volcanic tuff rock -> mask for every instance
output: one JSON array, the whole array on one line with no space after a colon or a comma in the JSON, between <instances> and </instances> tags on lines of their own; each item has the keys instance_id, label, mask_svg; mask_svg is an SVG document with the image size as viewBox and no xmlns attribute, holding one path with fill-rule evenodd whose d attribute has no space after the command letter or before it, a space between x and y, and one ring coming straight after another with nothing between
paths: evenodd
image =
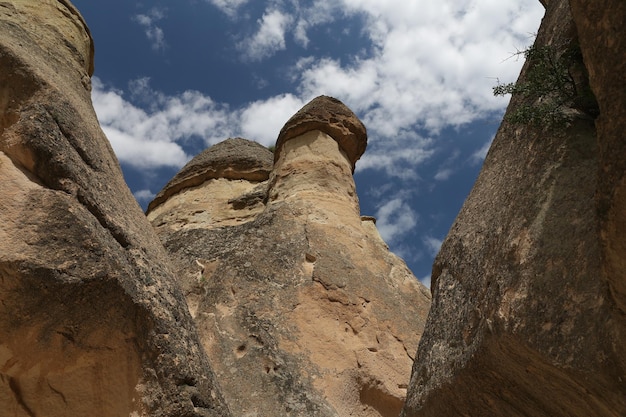
<instances>
[{"instance_id":1,"label":"volcanic tuff rock","mask_svg":"<svg viewBox=\"0 0 626 417\"><path fill-rule=\"evenodd\" d=\"M583 59L573 63L568 72L577 82L576 89L581 92L590 86L597 99L599 117L595 120L581 113L567 127L515 125L505 120L500 127L478 179L435 260L432 277L433 303L413 368L412 377L403 417L459 415L480 416L626 416L626 256L626 165L625 152L626 89L624 76L626 48L626 7L623 0L606 0L599 2L550 0L534 45L555 49L558 55L580 48ZM507 114L514 111L527 100L539 101L542 97L513 96ZM533 69L534 62L527 62L518 81L522 83ZM576 69L583 62L589 76Z\"/></svg>"},{"instance_id":2,"label":"volcanic tuff rock","mask_svg":"<svg viewBox=\"0 0 626 417\"><path fill-rule=\"evenodd\" d=\"M345 153L352 166L353 171L356 162L365 151L367 144L367 137L366 128L353 112L346 107L338 100L332 97L321 96L306 105L288 120L279 134L276 144L275 160L280 154L280 150L285 142L290 139L310 131L319 130L334 138L339 144L340 149Z\"/></svg>"},{"instance_id":3,"label":"volcanic tuff rock","mask_svg":"<svg viewBox=\"0 0 626 417\"><path fill-rule=\"evenodd\" d=\"M574 22L577 28L581 48L589 75L589 82L598 102L600 114L596 121L600 175L597 194L603 264L610 291L621 311L626 313L626 265L625 261L626 247L626 178L626 142L625 138L626 126L626 61L626 2L614 0L597 1L592 4L579 0L571 0L571 5Z\"/></svg>"},{"instance_id":4,"label":"volcanic tuff rock","mask_svg":"<svg viewBox=\"0 0 626 417\"><path fill-rule=\"evenodd\" d=\"M0 318L0 415L4 416L228 416L179 287L174 282L165 251L124 182L116 158L100 128L90 101L90 76L93 70L93 44L88 30L78 11L66 0L0 0Z\"/></svg>"},{"instance_id":5,"label":"volcanic tuff rock","mask_svg":"<svg viewBox=\"0 0 626 417\"><path fill-rule=\"evenodd\" d=\"M151 212L162 203L169 200L171 196L183 190L187 190L200 185L211 179L245 180L249 182L259 182L267 179L272 168L273 162L271 152L260 144L240 138L226 140L218 145L204 151L195 157L178 172L158 194L150 204L147 211Z\"/></svg>"},{"instance_id":6,"label":"volcanic tuff rock","mask_svg":"<svg viewBox=\"0 0 626 417\"><path fill-rule=\"evenodd\" d=\"M365 149L366 131L356 117L339 100L321 96L311 102L284 126L279 138L273 169L263 179L239 176L205 177L202 183L180 191L147 213L172 257L204 345L234 416L396 416L403 405L412 360L430 303L429 293L382 241L371 218L361 220L352 174L354 163ZM189 163L203 171L215 172L224 159L216 157L226 148L245 151L259 146L237 138L214 146ZM265 166L272 153L265 149L257 149L257 161L231 161L230 172L246 170L248 166Z\"/></svg>"},{"instance_id":7,"label":"volcanic tuff rock","mask_svg":"<svg viewBox=\"0 0 626 417\"><path fill-rule=\"evenodd\" d=\"M229 416L228 404L236 416L396 416L402 409L402 416L622 416L626 414L626 238L625 82L626 4L621 0L544 0L547 11L535 45L551 47L559 55L581 50L568 70L577 91L593 90L598 107L587 113L578 105L568 113L576 116L567 127L502 124L475 185L433 265L433 305L424 328L431 297L380 238L372 218L361 217L351 171L367 145L364 126L341 102L329 97L317 97L289 120L279 135L275 155L260 145L238 138L225 141L198 155L165 187L148 209L148 224L124 182L117 161L97 122L89 97L94 47L82 17L67 0L0 0L0 383L1 416ZM539 104L545 97L513 96L508 113L526 104ZM524 65L520 82L533 70L533 61ZM408 388L409 372L415 350L417 354Z\"/></svg>"}]
</instances>

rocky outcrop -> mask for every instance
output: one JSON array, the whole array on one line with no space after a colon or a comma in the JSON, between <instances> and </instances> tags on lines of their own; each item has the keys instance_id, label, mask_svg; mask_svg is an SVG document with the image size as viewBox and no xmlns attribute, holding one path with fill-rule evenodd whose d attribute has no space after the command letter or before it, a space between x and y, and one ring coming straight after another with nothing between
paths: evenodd
<instances>
[{"instance_id":1,"label":"rocky outcrop","mask_svg":"<svg viewBox=\"0 0 626 417\"><path fill-rule=\"evenodd\" d=\"M149 220L156 230L167 228L173 231L183 228L235 225L251 220L262 210L267 191L265 182L269 177L273 163L273 155L268 149L257 143L240 138L231 138L203 151L182 168L157 195L148 207L147 214ZM211 184L208 190L206 184Z\"/></svg>"},{"instance_id":2,"label":"rocky outcrop","mask_svg":"<svg viewBox=\"0 0 626 417\"><path fill-rule=\"evenodd\" d=\"M264 178L234 175L207 177L171 196L148 214L172 258L201 338L234 416L395 416L400 412L406 391L413 353L416 349L430 303L429 294L400 259L391 254L377 232L372 218L361 219L352 174L354 164L365 149L366 131L358 119L340 101L322 96L308 104L286 124L279 137L273 168ZM231 161L228 172L246 171L248 166L265 166L272 153L239 138L216 145L189 163L201 172L216 172L224 149L239 155L257 147L257 160ZM201 213L194 201L206 201L207 213ZM179 222L182 217L194 220Z\"/></svg>"},{"instance_id":3,"label":"rocky outcrop","mask_svg":"<svg viewBox=\"0 0 626 417\"><path fill-rule=\"evenodd\" d=\"M578 0L570 0L572 13L580 41L580 45L589 75L589 81L598 103L600 114L596 122L600 174L597 193L604 276L608 283L611 294L620 310L626 314L626 265L624 261L626 252L626 209L626 138L626 80L624 76L626 69L626 61L623 57L626 50L626 3L622 1L606 0L591 4Z\"/></svg>"},{"instance_id":4,"label":"rocky outcrop","mask_svg":"<svg viewBox=\"0 0 626 417\"><path fill-rule=\"evenodd\" d=\"M227 411L179 288L174 282L165 251L125 184L115 156L99 126L90 101L90 76L93 70L93 43L82 17L69 2L62 0L18 1L0 0L0 258L0 413L4 416L228 416Z\"/></svg>"},{"instance_id":5,"label":"rocky outcrop","mask_svg":"<svg viewBox=\"0 0 626 417\"><path fill-rule=\"evenodd\" d=\"M355 163L365 151L367 144L367 137L366 128L353 112L346 107L337 99L330 97L323 96L310 102L295 114L284 126L279 134L276 144L277 151L275 155L276 160L285 142L290 139L312 131L318 130L325 133L339 143L340 151L344 153L350 162L354 171Z\"/></svg>"},{"instance_id":6,"label":"rocky outcrop","mask_svg":"<svg viewBox=\"0 0 626 417\"><path fill-rule=\"evenodd\" d=\"M558 56L580 48L589 77L573 63L568 72L580 90L591 86L599 106L599 118L572 109L573 118L567 126L532 126L503 121L479 177L434 262L432 278L433 304L415 361L403 416L481 415L514 416L622 416L626 411L626 331L625 306L624 231L626 207L624 196L624 61L624 2L608 0L598 3L571 0L574 20L567 0L550 0L535 45L554 49ZM523 105L539 103L547 98L513 96L507 115ZM519 79L522 83L533 69L532 60L526 64Z\"/></svg>"},{"instance_id":7,"label":"rocky outcrop","mask_svg":"<svg viewBox=\"0 0 626 417\"><path fill-rule=\"evenodd\" d=\"M199 154L174 177L149 206L146 220L123 180L118 163L97 122L89 97L94 45L82 17L67 0L0 0L0 325L0 415L5 416L250 416L361 416L365 417L470 415L535 416L623 416L626 412L626 263L626 194L624 64L626 7L622 1L545 0L546 12L535 46L569 58L567 69L574 94L566 125L521 125L508 118L502 123L477 181L436 258L432 276L433 301L428 292L381 240L372 217L361 217L352 173L368 142L364 126L347 107L333 97L318 97L293 116L279 133L275 153L242 138L229 139ZM542 107L552 96L514 95L507 114L526 106ZM537 64L530 58L518 81L529 78Z\"/></svg>"}]
</instances>

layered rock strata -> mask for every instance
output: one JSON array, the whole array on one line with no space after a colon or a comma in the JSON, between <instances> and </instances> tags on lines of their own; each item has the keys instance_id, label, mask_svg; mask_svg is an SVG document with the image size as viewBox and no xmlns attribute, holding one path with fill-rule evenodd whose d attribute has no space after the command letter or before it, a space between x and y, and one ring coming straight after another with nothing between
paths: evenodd
<instances>
[{"instance_id":1,"label":"layered rock strata","mask_svg":"<svg viewBox=\"0 0 626 417\"><path fill-rule=\"evenodd\" d=\"M626 323L624 305L625 272L624 215L626 207L623 195L624 173L624 74L624 1L608 1L592 5L582 1L550 0L535 43L537 48L551 48L558 57L580 48L583 55L566 70L576 83L576 92L591 88L598 100L599 112L580 113L580 108L569 109L574 116L567 126L516 125L505 119L495 138L478 179L435 260L432 277L433 304L413 368L411 383L403 416L469 415L474 416L620 416L626 414ZM547 98L513 96L507 114L526 104L536 105ZM524 82L535 65L532 61L526 63L518 82Z\"/></svg>"},{"instance_id":2,"label":"layered rock strata","mask_svg":"<svg viewBox=\"0 0 626 417\"><path fill-rule=\"evenodd\" d=\"M115 156L99 126L90 101L90 79L93 69L93 44L88 30L78 11L68 2L63 0L0 0L0 372L0 415L5 416L229 416L215 382L181 292L174 282L165 251L125 184Z\"/></svg>"},{"instance_id":3,"label":"layered rock strata","mask_svg":"<svg viewBox=\"0 0 626 417\"><path fill-rule=\"evenodd\" d=\"M266 182L273 166L273 155L268 149L258 143L239 138L231 138L203 151L182 168L157 195L148 207L147 214L149 220L156 230L167 228L175 231L183 228L228 226L242 223L251 220L262 211L267 192ZM207 192L206 184L211 184L210 192Z\"/></svg>"},{"instance_id":4,"label":"layered rock strata","mask_svg":"<svg viewBox=\"0 0 626 417\"><path fill-rule=\"evenodd\" d=\"M211 178L171 196L148 213L175 264L196 324L233 414L243 416L397 416L404 400L413 354L416 349L430 303L429 293L413 276L403 262L387 250L371 219L361 219L351 171L365 148L366 132L360 121L338 100L321 96L307 105L286 124L279 137L273 168L264 178L249 179L242 176ZM244 152L256 146L240 139L216 145L203 154L203 170L217 171L209 161L225 160L209 156L235 144ZM196 213L195 198L214 199L208 213L184 224L175 220ZM258 149L258 163L245 162L243 168L233 159L232 172L245 171L247 165L264 166L270 151Z\"/></svg>"}]
</instances>

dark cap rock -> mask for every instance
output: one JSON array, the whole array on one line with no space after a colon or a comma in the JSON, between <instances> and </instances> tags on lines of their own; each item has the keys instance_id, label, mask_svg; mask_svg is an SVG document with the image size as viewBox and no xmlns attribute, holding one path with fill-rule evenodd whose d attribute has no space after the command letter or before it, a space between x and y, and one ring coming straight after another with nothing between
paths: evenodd
<instances>
[{"instance_id":1,"label":"dark cap rock","mask_svg":"<svg viewBox=\"0 0 626 417\"><path fill-rule=\"evenodd\" d=\"M241 138L230 138L204 150L187 163L166 185L149 205L147 211L148 213L164 202L171 196L187 188L197 186L210 179L225 178L234 180L243 179L250 181L263 181L269 178L273 164L271 151L259 143Z\"/></svg>"},{"instance_id":2,"label":"dark cap rock","mask_svg":"<svg viewBox=\"0 0 626 417\"><path fill-rule=\"evenodd\" d=\"M277 139L275 157L276 161L284 143L291 139L313 130L319 130L327 134L337 141L340 147L347 155L352 165L353 171L356 162L365 151L367 144L367 134L365 126L351 110L338 99L327 96L319 96L308 103L285 123Z\"/></svg>"}]
</instances>

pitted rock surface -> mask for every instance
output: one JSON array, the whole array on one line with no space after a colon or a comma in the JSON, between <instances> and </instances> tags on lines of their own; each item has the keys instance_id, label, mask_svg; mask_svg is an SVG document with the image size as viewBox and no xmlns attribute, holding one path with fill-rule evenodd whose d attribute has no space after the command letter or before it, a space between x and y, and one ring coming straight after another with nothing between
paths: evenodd
<instances>
[{"instance_id":1,"label":"pitted rock surface","mask_svg":"<svg viewBox=\"0 0 626 417\"><path fill-rule=\"evenodd\" d=\"M347 135L343 129L329 129L336 135L331 138L319 117L314 124L303 124L302 133L283 143L268 181L256 183L240 180L213 179L171 197L148 215L170 254L193 317L233 415L248 416L388 417L398 415L405 397L412 361L430 304L430 295L399 258L391 253L370 219L361 220L352 171L353 166L336 139ZM321 98L304 110L321 105L330 120L333 106L356 126L352 113L333 99ZM298 114L314 118L307 110Z\"/></svg>"},{"instance_id":2,"label":"pitted rock surface","mask_svg":"<svg viewBox=\"0 0 626 417\"><path fill-rule=\"evenodd\" d=\"M275 161L277 160L284 142L310 131L319 130L327 134L339 143L340 147L346 154L352 165L353 171L356 162L365 151L367 144L367 133L364 125L353 112L338 99L327 96L320 96L307 103L303 108L290 118L281 130L276 143Z\"/></svg>"},{"instance_id":3,"label":"pitted rock surface","mask_svg":"<svg viewBox=\"0 0 626 417\"><path fill-rule=\"evenodd\" d=\"M168 199L168 198L184 189L197 186L210 179L222 178L234 180L244 180L257 182L267 180L273 164L271 151L258 143L241 138L230 138L226 140L208 148L199 154L186 164L168 183L148 206L148 213Z\"/></svg>"},{"instance_id":4,"label":"pitted rock surface","mask_svg":"<svg viewBox=\"0 0 626 417\"><path fill-rule=\"evenodd\" d=\"M0 8L0 415L5 416L195 417L229 417L181 291L169 266L170 260L123 179L122 172L108 140L100 128L90 98L90 75L93 70L93 49L90 34L77 10L66 0L2 0Z\"/></svg>"},{"instance_id":5,"label":"pitted rock surface","mask_svg":"<svg viewBox=\"0 0 626 417\"><path fill-rule=\"evenodd\" d=\"M581 1L550 0L534 45L539 48L550 48L560 55L580 45L583 53L572 66L585 64L590 78L581 77L577 88L584 92L590 85L600 104L600 116L595 120L580 117L560 127L515 124L505 118L492 144L478 178L435 259L432 276L433 303L414 364L403 417L473 416L610 417L626 415L626 322L624 314L626 272L624 234L626 202L623 185L626 171L624 155L625 104L623 67L626 44L623 21L626 9L623 0L606 0L600 4ZM526 101L536 102L543 97L512 96L507 112L512 112ZM522 82L532 76L533 61L526 63L518 79ZM579 21L574 20L569 6L575 9Z\"/></svg>"}]
</instances>

